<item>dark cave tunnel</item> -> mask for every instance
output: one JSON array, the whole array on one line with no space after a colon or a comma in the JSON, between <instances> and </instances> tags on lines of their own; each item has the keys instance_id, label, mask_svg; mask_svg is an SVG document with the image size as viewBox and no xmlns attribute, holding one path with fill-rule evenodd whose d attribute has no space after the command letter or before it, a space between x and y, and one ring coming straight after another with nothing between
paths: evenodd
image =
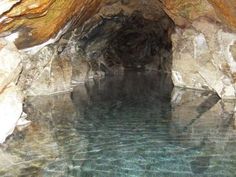
<instances>
[{"instance_id":1,"label":"dark cave tunnel","mask_svg":"<svg viewBox=\"0 0 236 177\"><path fill-rule=\"evenodd\" d=\"M173 32L175 27L174 23L165 13L156 20L145 19L141 11L136 10L131 15L125 15L122 11L118 14L106 17L99 16L99 18L93 19L86 23L78 32L78 50L83 52L91 66L92 70L96 72L101 71L108 75L116 73L125 70L143 71L147 70L158 71L169 73L171 72L172 60L172 48L171 35Z\"/></svg>"}]
</instances>

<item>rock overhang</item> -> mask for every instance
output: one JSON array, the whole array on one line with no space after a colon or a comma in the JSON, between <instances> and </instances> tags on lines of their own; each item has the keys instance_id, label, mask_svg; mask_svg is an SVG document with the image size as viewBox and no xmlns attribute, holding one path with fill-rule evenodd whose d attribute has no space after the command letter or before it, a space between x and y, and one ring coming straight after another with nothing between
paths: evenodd
<instances>
[{"instance_id":1,"label":"rock overhang","mask_svg":"<svg viewBox=\"0 0 236 177\"><path fill-rule=\"evenodd\" d=\"M0 32L1 36L5 36L12 35L9 39L14 41L16 45L19 49L28 48L45 42L52 38L56 37L60 30L70 23L71 27L75 24L80 25L93 15L104 6L119 2L119 0L5 0L1 2L0 15ZM161 8L171 17L175 24L181 27L185 27L191 25L194 21L201 17L206 17L213 21L221 23L226 26L230 30L236 31L236 3L232 0L200 0L196 1L182 0L147 0L141 2L144 4L150 4L146 10L146 16L148 17L155 18L155 9ZM138 1L128 0L130 1L120 1L121 6L122 5L132 4L130 6L134 7L142 4Z\"/></svg>"}]
</instances>

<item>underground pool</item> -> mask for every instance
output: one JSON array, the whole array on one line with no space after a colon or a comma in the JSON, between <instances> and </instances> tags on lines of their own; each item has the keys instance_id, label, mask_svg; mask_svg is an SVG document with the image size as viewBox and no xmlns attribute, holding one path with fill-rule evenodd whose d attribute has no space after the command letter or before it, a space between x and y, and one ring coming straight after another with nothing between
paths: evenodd
<instances>
[{"instance_id":1,"label":"underground pool","mask_svg":"<svg viewBox=\"0 0 236 177\"><path fill-rule=\"evenodd\" d=\"M16 176L71 177L178 177L218 176L223 177L235 176L236 166L236 133L233 115L234 102L220 100L217 95L210 92L206 92L173 88L170 75L156 72L137 72L127 71L122 75L112 76L93 82L88 82L84 85L76 86L72 93L66 93L49 96L28 97L24 106L32 125L22 131L18 131L8 139L8 143L1 148L0 155L0 176L12 177Z\"/></svg>"}]
</instances>

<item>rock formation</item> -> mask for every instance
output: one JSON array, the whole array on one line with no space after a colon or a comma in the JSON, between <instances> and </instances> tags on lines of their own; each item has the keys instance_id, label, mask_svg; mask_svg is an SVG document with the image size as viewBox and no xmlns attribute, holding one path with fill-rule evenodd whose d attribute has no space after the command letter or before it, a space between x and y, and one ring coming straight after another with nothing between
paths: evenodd
<instances>
[{"instance_id":1,"label":"rock formation","mask_svg":"<svg viewBox=\"0 0 236 177\"><path fill-rule=\"evenodd\" d=\"M194 1L184 0L1 0L0 5L0 96L1 100L0 104L13 101L17 105L11 105L16 114L9 114L9 118L7 118L8 113L0 111L1 119L13 120L8 133L3 133L2 142L11 132L22 112L21 107L23 102L22 95L46 95L71 90L73 84L81 83L88 79L122 72L123 68L141 68L145 67L151 70L159 70L171 73L174 86L205 90L216 92L222 99L236 99L236 93L236 20L236 3L232 0L198 0Z\"/></svg>"}]
</instances>

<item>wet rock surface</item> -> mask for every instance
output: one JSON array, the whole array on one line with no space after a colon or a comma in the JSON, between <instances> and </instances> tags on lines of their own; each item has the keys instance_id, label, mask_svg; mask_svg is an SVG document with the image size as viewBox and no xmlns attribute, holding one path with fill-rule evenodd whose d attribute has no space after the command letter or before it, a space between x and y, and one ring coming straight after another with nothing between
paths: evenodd
<instances>
[{"instance_id":1,"label":"wet rock surface","mask_svg":"<svg viewBox=\"0 0 236 177\"><path fill-rule=\"evenodd\" d=\"M7 41L1 38L0 39L0 123L0 143L4 143L5 139L10 135L11 135L14 130L18 120L20 117L22 113L23 98L23 94L18 86L16 86L19 77L22 70L22 56L13 43Z\"/></svg>"},{"instance_id":2,"label":"wet rock surface","mask_svg":"<svg viewBox=\"0 0 236 177\"><path fill-rule=\"evenodd\" d=\"M208 22L205 18L194 22L191 28L183 30L179 29L176 34L172 35L173 49L173 62L172 75L173 81L176 86L198 89L205 90L212 90L218 94L221 98L226 99L234 99L236 91L235 88L235 81L234 77L235 73L236 65L234 58L234 54L233 45L236 39L236 37L234 33L227 32L223 31L221 26L217 24Z\"/></svg>"},{"instance_id":3,"label":"wet rock surface","mask_svg":"<svg viewBox=\"0 0 236 177\"><path fill-rule=\"evenodd\" d=\"M50 45L45 47L33 56L28 56L24 63L24 67L20 77L18 85L22 87L26 94L27 95L47 95L61 92L70 91L71 89L72 67L70 58L63 58L59 56L56 45Z\"/></svg>"},{"instance_id":4,"label":"wet rock surface","mask_svg":"<svg viewBox=\"0 0 236 177\"><path fill-rule=\"evenodd\" d=\"M114 12L105 16L99 16L103 11L101 10L98 15L92 18L81 28L80 28L75 32L70 40L73 40L72 45L67 45L66 49L67 51L69 47L69 51L76 46L74 50L78 51L77 59L89 63L90 69L96 73L103 72L108 75L123 72L123 68L136 69L144 69L147 64L146 70L158 70L170 73L172 57L170 36L174 28L173 22L166 16L164 12L160 13L159 20L155 20L145 19L141 11L135 11L129 15L127 12L118 11L117 13Z\"/></svg>"},{"instance_id":5,"label":"wet rock surface","mask_svg":"<svg viewBox=\"0 0 236 177\"><path fill-rule=\"evenodd\" d=\"M21 55L13 43L12 43L0 38L0 92L6 87L10 84L16 84L16 83L21 71L22 71L22 57Z\"/></svg>"},{"instance_id":6,"label":"wet rock surface","mask_svg":"<svg viewBox=\"0 0 236 177\"><path fill-rule=\"evenodd\" d=\"M1 121L0 128L0 144L4 143L7 137L12 134L16 126L18 121L20 118L23 111L23 107L22 109L23 103L23 96L20 90L17 86L11 85L13 86L9 86L2 91L0 95L0 123Z\"/></svg>"}]
</instances>

